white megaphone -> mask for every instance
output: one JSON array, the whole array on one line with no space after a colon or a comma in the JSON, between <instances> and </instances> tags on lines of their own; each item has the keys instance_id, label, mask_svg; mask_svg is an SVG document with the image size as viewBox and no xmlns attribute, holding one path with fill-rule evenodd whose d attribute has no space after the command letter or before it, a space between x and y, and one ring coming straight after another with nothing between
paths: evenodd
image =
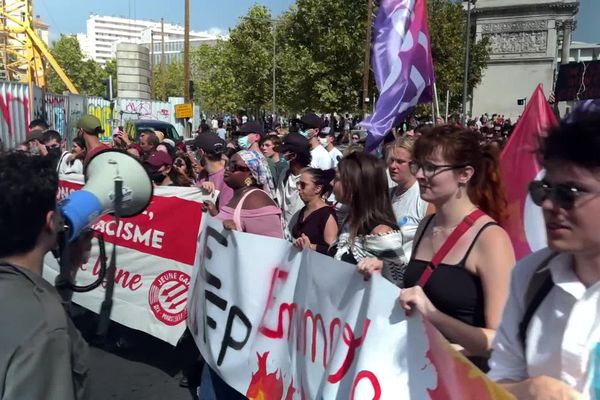
<instances>
[{"instance_id":1,"label":"white megaphone","mask_svg":"<svg viewBox=\"0 0 600 400\"><path fill-rule=\"evenodd\" d=\"M120 204L117 217L131 217L139 214L146 209L153 195L153 185L146 171L140 162L127 153L110 149L97 153L88 163L85 172L85 185L79 190L72 193L59 206L61 214L68 229L68 240L71 241L78 237L81 231L93 224L100 216L118 211L114 208ZM119 187L122 195L118 197Z\"/></svg>"}]
</instances>

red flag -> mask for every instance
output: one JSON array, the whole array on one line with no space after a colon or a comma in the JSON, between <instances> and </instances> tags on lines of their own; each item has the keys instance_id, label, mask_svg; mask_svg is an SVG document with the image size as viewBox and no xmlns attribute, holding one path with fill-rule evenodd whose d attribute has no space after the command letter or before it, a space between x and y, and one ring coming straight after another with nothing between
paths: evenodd
<instances>
[{"instance_id":1,"label":"red flag","mask_svg":"<svg viewBox=\"0 0 600 400\"><path fill-rule=\"evenodd\" d=\"M538 85L517 124L509 140L500 156L500 167L508 202L509 219L502 225L511 237L517 260L545 246L546 240L545 226L540 208L534 205L528 197L527 188L529 183L539 175L541 170L537 160L536 152L539 146L539 138L548 128L557 124L555 116L551 108L547 102L541 85Z\"/></svg>"}]
</instances>

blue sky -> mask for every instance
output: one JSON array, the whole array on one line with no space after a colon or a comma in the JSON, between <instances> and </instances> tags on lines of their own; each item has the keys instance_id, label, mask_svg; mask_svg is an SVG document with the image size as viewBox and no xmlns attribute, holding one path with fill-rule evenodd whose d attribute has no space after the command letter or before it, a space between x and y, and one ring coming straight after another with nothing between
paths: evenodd
<instances>
[{"instance_id":1,"label":"blue sky","mask_svg":"<svg viewBox=\"0 0 600 400\"><path fill-rule=\"evenodd\" d=\"M102 15L119 16L129 18L146 19L159 21L162 16L166 22L184 25L184 0L34 0L34 14L39 15L50 27L51 39L56 39L60 33L77 33L86 31L86 20L91 13ZM235 26L239 17L243 16L253 4L258 3L266 5L275 16L288 9L295 0L190 0L191 29L198 31L214 29L220 29L226 32L228 28Z\"/></svg>"},{"instance_id":2,"label":"blue sky","mask_svg":"<svg viewBox=\"0 0 600 400\"><path fill-rule=\"evenodd\" d=\"M183 0L34 0L34 13L41 15L44 21L50 25L51 39L56 39L60 33L71 33L86 32L86 21L90 13L105 15L121 16L131 18L159 20L163 16L166 22L183 24ZM239 17L244 15L251 6L257 2L266 5L276 15L287 9L295 0L190 0L191 8L191 30L199 30L221 29L226 32L228 28L235 26ZM600 43L600 25L597 20L600 15L600 0L580 0L580 12L578 16L578 26L573 39L586 42Z\"/></svg>"}]
</instances>

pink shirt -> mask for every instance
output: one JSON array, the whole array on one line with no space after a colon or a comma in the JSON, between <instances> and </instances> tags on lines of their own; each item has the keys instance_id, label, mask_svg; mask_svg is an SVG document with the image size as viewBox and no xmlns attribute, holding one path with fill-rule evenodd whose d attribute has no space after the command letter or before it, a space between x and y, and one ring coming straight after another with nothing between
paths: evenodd
<instances>
[{"instance_id":1,"label":"pink shirt","mask_svg":"<svg viewBox=\"0 0 600 400\"><path fill-rule=\"evenodd\" d=\"M279 238L284 238L281 220L281 210L275 206L267 206L256 209L247 210L242 208L240 217L241 221L241 227L243 232L272 237ZM222 221L234 219L234 209L226 206L221 206L220 211L216 218Z\"/></svg>"},{"instance_id":2,"label":"pink shirt","mask_svg":"<svg viewBox=\"0 0 600 400\"><path fill-rule=\"evenodd\" d=\"M229 203L233 196L233 191L224 181L224 174L225 170L221 168L221 170L214 173L208 175L208 178L202 177L197 180L196 186L200 187L201 184L206 181L212 182L215 186L216 190L220 191L218 201L220 209L221 208Z\"/></svg>"}]
</instances>

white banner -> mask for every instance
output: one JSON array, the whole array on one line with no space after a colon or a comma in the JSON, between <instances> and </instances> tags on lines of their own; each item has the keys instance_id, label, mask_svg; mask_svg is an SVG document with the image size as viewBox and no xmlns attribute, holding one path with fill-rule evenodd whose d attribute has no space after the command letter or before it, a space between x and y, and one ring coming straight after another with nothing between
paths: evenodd
<instances>
[{"instance_id":1,"label":"white banner","mask_svg":"<svg viewBox=\"0 0 600 400\"><path fill-rule=\"evenodd\" d=\"M154 197L144 213L135 217L122 219L118 225L110 216L103 217L93 226L94 230L103 235L106 243L106 256L110 259L113 243L117 243L117 257L115 286L111 319L128 327L142 331L175 345L185 329L186 306L193 265L196 257L197 243L202 216L201 203L204 197L198 188L160 187L154 189ZM95 240L89 262L78 269L77 285L88 285L97 279L100 264L99 248ZM92 291L74 295L72 301L98 314L106 292L102 286ZM83 177L61 176L58 198L60 201L82 185ZM48 255L45 260L44 277L53 283L60 270L58 264L52 255Z\"/></svg>"},{"instance_id":2,"label":"white banner","mask_svg":"<svg viewBox=\"0 0 600 400\"><path fill-rule=\"evenodd\" d=\"M451 348L434 328L417 316L407 320L397 301L400 290L378 275L366 283L353 266L310 251L299 252L283 240L223 230L220 221L210 219L200 239L201 248L194 273L188 308L188 325L205 360L228 384L251 399L445 399L478 399L505 398L505 394L470 363Z\"/></svg>"}]
</instances>

